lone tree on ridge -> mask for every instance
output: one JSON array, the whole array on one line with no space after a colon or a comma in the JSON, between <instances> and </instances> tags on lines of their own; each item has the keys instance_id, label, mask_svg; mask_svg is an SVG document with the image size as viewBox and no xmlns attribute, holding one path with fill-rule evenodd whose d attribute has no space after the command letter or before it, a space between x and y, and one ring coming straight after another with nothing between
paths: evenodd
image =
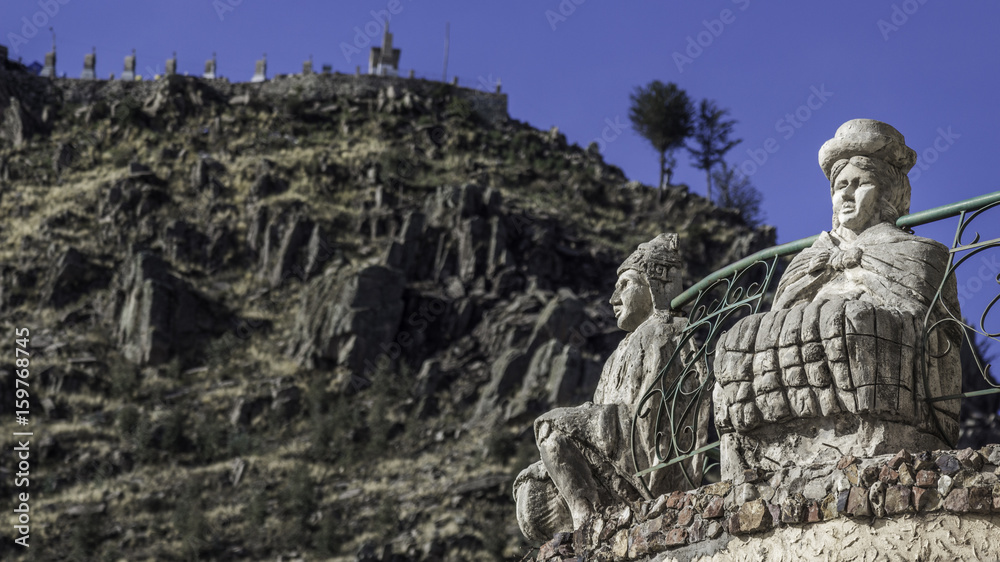
<instances>
[{"instance_id":1,"label":"lone tree on ridge","mask_svg":"<svg viewBox=\"0 0 1000 562\"><path fill-rule=\"evenodd\" d=\"M659 188L664 187L664 175L668 186L671 182L675 161L671 153L684 145L684 141L692 134L693 106L686 93L673 83L664 84L657 79L644 87L638 87L630 96L631 103L629 117L635 131L648 140L659 154Z\"/></svg>"}]
</instances>

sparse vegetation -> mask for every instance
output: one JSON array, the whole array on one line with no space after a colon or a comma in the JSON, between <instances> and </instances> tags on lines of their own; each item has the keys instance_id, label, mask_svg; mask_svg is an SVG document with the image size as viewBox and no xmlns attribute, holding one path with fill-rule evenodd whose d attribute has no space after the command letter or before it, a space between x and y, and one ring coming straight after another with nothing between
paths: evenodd
<instances>
[{"instance_id":1,"label":"sparse vegetation","mask_svg":"<svg viewBox=\"0 0 1000 562\"><path fill-rule=\"evenodd\" d=\"M310 558L352 559L365 544L384 546L409 559L436 556L480 560L521 559L527 546L513 524L509 485L456 493L456 485L486 476L511 478L537 455L529 430L507 427L492 434L468 422L488 375L473 339L439 323L411 335L446 341L462 374L439 379L430 397L415 392L426 343L355 385L358 375L337 366L301 363L289 355L287 343L307 282L291 275L273 283L260 264L282 244L283 230L251 249L256 211L302 210L335 251L312 278L370 261L385 252L406 212L423 210L441 187L477 184L497 190L513 223L508 259L521 258L529 244L543 243L588 261L612 261L667 227L681 229L694 216L702 237L689 250L697 259L688 277L703 275L715 265L707 258L730 247L733 222L699 197L678 190L665 199L644 185L627 188L624 173L559 135L510 120L494 123L476 117L476 107L446 83L396 89L391 104L384 87L355 95L330 94L321 100L289 77L291 98L252 95L246 104L229 102L249 88L179 77L147 84L96 83L98 100L85 96L22 146L0 145L0 214L8 218L0 232L0 324L32 326L34 373L45 373L46 387L36 398L53 398L38 457L37 541L76 559L273 559L293 553ZM199 334L191 345L157 344L155 358L141 365L125 357L123 341L134 337L121 316L156 287L124 287L133 257L142 251L160 257L203 309L216 305L229 314L221 332L203 333L202 319L178 318L179 330ZM58 274L53 264L71 247L110 273L106 283L80 293L58 308L44 299ZM508 294L479 304L460 304L483 289L463 280L448 306L465 306L466 332ZM271 194L253 191L265 158L284 191ZM129 177L127 167L133 160L150 167L154 176ZM52 162L64 144L73 152L56 173ZM425 290L443 299L444 281ZM10 387L9 372L0 369L0 386ZM607 301L589 288L583 299ZM32 415L45 416L41 403L32 403ZM0 507L8 510L11 493L2 493ZM526 279L516 280L513 291L525 292ZM173 303L149 309L167 315ZM0 447L11 448L10 436L0 436Z\"/></svg>"}]
</instances>

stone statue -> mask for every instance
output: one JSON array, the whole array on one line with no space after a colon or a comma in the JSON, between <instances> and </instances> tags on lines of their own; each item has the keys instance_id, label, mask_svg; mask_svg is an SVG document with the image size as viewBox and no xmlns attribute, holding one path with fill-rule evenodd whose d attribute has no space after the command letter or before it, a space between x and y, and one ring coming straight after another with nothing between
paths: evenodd
<instances>
[{"instance_id":1,"label":"stone statue","mask_svg":"<svg viewBox=\"0 0 1000 562\"><path fill-rule=\"evenodd\" d=\"M535 437L542 459L520 473L514 484L518 522L524 535L532 541L549 541L554 533L579 528L589 516L606 506L640 500L646 493L634 477L636 471L630 451L630 436L634 409L644 392L671 357L679 334L687 322L670 311L670 300L680 292L679 259L676 234L661 234L650 242L644 243L618 268L619 278L611 300L618 326L628 333L605 364L593 401L579 406L555 409L539 417L535 423ZM655 471L649 490L655 495L683 487L684 478L676 468ZM652 430L642 426L637 433L643 440L639 450L650 451ZM700 479L700 471L688 466L689 473Z\"/></svg>"},{"instance_id":2,"label":"stone statue","mask_svg":"<svg viewBox=\"0 0 1000 562\"><path fill-rule=\"evenodd\" d=\"M856 119L843 124L819 152L820 165L830 184L833 207L833 228L792 260L779 283L770 312L745 317L719 339L716 354L715 419L722 437L722 478L733 478L755 465L773 469L778 462L795 463L831 460L850 453L859 457L899 451L943 448L957 437L959 401L934 402L933 409L925 399L962 392L959 353L962 332L949 322L930 330L950 310L960 317L955 278L941 284L950 251L936 241L915 236L895 226L896 219L909 212L910 186L907 176L917 157L897 129L876 120ZM931 308L940 286L942 298Z\"/></svg>"}]
</instances>

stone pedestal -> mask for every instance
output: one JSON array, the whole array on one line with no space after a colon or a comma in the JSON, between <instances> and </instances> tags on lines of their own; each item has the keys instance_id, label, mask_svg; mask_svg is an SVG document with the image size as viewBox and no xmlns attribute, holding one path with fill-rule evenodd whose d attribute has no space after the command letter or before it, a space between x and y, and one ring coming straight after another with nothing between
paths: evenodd
<instances>
[{"instance_id":1,"label":"stone pedestal","mask_svg":"<svg viewBox=\"0 0 1000 562\"><path fill-rule=\"evenodd\" d=\"M841 414L829 417L792 420L783 424L766 426L750 433L729 433L721 436L721 476L723 480L734 481L742 479L745 470L755 468L771 471L796 466L835 462L846 455L864 458L893 453L898 450L923 451L941 449L948 446L935 436L921 431L911 424L888 421L870 415Z\"/></svg>"},{"instance_id":2,"label":"stone pedestal","mask_svg":"<svg viewBox=\"0 0 1000 562\"><path fill-rule=\"evenodd\" d=\"M536 562L560 562L571 559L605 562L628 560L645 562L688 561L777 561L800 562L807 560L846 561L871 560L999 560L1000 552L1000 445L992 444L977 450L899 451L894 454L860 458L848 455L831 462L818 462L769 471L760 469L687 492L674 492L637 505L605 509L574 532L561 534L540 547Z\"/></svg>"}]
</instances>

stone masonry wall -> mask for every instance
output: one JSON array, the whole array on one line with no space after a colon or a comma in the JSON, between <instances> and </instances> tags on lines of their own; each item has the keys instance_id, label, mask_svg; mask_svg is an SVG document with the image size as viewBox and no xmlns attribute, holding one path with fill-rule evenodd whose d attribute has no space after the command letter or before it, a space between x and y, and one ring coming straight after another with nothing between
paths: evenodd
<instances>
[{"instance_id":1,"label":"stone masonry wall","mask_svg":"<svg viewBox=\"0 0 1000 562\"><path fill-rule=\"evenodd\" d=\"M1000 445L993 444L978 450L907 452L862 459L847 455L834 464L804 466L767 473L757 469L749 470L732 482L719 482L688 492L675 492L647 502L603 513L573 533L562 533L541 547L536 560L547 562L584 559L590 561L633 560L800 560L813 555L835 560L891 559L998 559L1000 549ZM811 549L809 556L794 545L799 542Z\"/></svg>"}]
</instances>

